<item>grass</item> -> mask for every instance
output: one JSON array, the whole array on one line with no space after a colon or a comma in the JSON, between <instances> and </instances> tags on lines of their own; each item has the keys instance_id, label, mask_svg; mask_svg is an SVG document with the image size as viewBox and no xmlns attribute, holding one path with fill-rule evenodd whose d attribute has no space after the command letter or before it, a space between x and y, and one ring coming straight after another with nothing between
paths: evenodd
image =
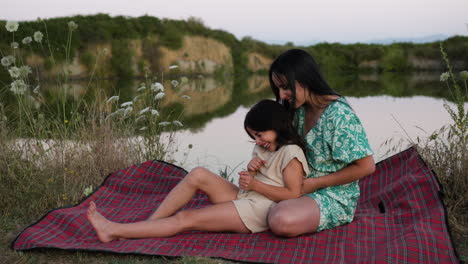
<instances>
[{"instance_id":1,"label":"grass","mask_svg":"<svg viewBox=\"0 0 468 264\"><path fill-rule=\"evenodd\" d=\"M442 188L442 199L447 209L448 225L451 232L455 247L459 256L462 261L468 261L468 151L468 109L465 109L465 104L468 100L468 72L462 71L458 76L454 74L446 52L441 43L440 50L444 60L447 65L447 72L441 74L440 80L447 86L447 89L451 95L451 100L457 105L452 109L446 102L444 105L452 120L450 126L445 126L434 132L427 138L418 138L414 140L407 135L407 139L396 142L389 140L383 144L389 147L389 152L397 152L408 140L411 145L417 146L418 151L429 166L437 175Z\"/></svg>"},{"instance_id":2,"label":"grass","mask_svg":"<svg viewBox=\"0 0 468 264\"><path fill-rule=\"evenodd\" d=\"M66 82L68 73L64 70L57 80L57 89L61 91L56 102L50 105L43 105L37 110L33 104L24 103L29 96L40 102L44 98L44 94L32 92L30 88L37 85L32 78L26 75L19 78L29 87L26 92L15 94L18 101L17 109L0 107L0 193L0 249L0 263L160 263L226 263L228 261L204 258L173 258L99 253L73 252L54 250L41 250L26 252L16 252L9 249L9 245L19 232L52 208L73 205L85 197L85 192L99 185L109 173L136 163L152 159L161 159L171 161L172 146L176 139L174 133L179 125L173 112L160 112L160 100L155 100L156 95L164 93L149 76L140 87L138 97L125 104L106 100L111 94L85 94L97 98L92 102L80 101L70 107L70 102L66 94ZM437 174L445 192L444 201L447 207L450 227L454 236L455 244L461 259L467 261L468 257L467 209L468 169L468 141L467 137L468 123L468 115L463 106L468 96L465 78L464 90L457 84L456 79L449 65L448 88L452 93L458 108L454 109L447 108L454 124L423 140L416 142L420 153ZM228 179L232 172L227 167L220 172ZM7 86L5 90L11 96ZM163 131L168 136L162 137ZM167 122L163 127L161 121ZM8 95L0 93L0 97ZM9 119L2 118L9 115Z\"/></svg>"},{"instance_id":3,"label":"grass","mask_svg":"<svg viewBox=\"0 0 468 264\"><path fill-rule=\"evenodd\" d=\"M40 79L31 77L32 71L19 75L11 74L12 82L21 81L22 87L12 88L12 84L2 87L0 99L10 96L16 97L17 105L0 107L0 198L0 263L168 263L214 263L219 261L214 259L186 258L174 258L128 255L123 256L112 254L62 251L58 250L36 250L28 252L17 252L9 249L10 244L19 232L54 208L75 205L100 184L108 174L119 169L148 160L155 159L171 161L176 139L175 131L183 125L177 118L181 115L161 108L160 104L164 97L164 86L148 75L145 80L138 88L138 95L129 102L119 102L119 96L87 90L80 100L74 101L67 92L68 71L63 70L56 79L57 90L54 100L45 100L49 95L33 88L40 85ZM16 58L12 64L4 66L8 69L17 68L28 69L21 52L11 49ZM66 47L67 58L71 47L72 29L69 29L69 35ZM27 101L43 102L38 108ZM53 63L54 54L50 54ZM91 97L95 100L83 100Z\"/></svg>"}]
</instances>

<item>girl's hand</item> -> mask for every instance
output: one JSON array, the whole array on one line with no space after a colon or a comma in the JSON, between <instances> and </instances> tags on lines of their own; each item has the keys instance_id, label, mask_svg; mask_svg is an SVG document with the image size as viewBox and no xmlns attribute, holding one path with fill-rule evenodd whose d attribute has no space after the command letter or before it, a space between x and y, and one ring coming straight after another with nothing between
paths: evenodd
<instances>
[{"instance_id":1,"label":"girl's hand","mask_svg":"<svg viewBox=\"0 0 468 264\"><path fill-rule=\"evenodd\" d=\"M248 163L247 167L248 171L256 171L260 170L260 168L266 164L266 161L259 158L260 157L255 157Z\"/></svg>"},{"instance_id":2,"label":"girl's hand","mask_svg":"<svg viewBox=\"0 0 468 264\"><path fill-rule=\"evenodd\" d=\"M239 188L246 191L253 190L255 185L256 180L254 178L249 172L250 171L241 171L243 172L239 172Z\"/></svg>"}]
</instances>

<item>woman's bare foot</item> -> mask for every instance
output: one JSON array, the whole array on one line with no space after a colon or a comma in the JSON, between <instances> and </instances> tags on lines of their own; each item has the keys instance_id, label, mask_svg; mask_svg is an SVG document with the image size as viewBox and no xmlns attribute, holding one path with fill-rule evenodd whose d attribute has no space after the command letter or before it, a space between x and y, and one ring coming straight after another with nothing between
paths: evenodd
<instances>
[{"instance_id":1,"label":"woman's bare foot","mask_svg":"<svg viewBox=\"0 0 468 264\"><path fill-rule=\"evenodd\" d=\"M91 223L97 234L100 241L104 243L109 242L117 238L118 237L112 236L110 228L113 223L100 214L97 210L95 203L92 200L87 211L87 218Z\"/></svg>"}]
</instances>

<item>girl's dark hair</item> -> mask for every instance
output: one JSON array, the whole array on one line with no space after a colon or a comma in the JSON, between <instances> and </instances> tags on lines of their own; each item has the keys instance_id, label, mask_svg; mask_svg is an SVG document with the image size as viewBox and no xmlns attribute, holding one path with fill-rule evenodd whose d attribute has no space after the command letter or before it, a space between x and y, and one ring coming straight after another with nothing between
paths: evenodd
<instances>
[{"instance_id":1,"label":"girl's dark hair","mask_svg":"<svg viewBox=\"0 0 468 264\"><path fill-rule=\"evenodd\" d=\"M321 95L334 95L341 96L331 88L320 73L318 65L310 54L303 50L299 49L290 49L278 56L271 65L269 71L269 78L270 84L277 101L284 105L289 109L295 105L295 99L296 95L295 90L295 80L303 86L312 94ZM282 75L286 78L287 84L287 88L291 90L293 95L291 107L288 102L281 102L279 95L279 88L273 83L273 74Z\"/></svg>"},{"instance_id":2,"label":"girl's dark hair","mask_svg":"<svg viewBox=\"0 0 468 264\"><path fill-rule=\"evenodd\" d=\"M289 112L284 106L272 100L265 99L254 105L248 112L244 121L244 127L248 135L253 139L255 138L247 131L247 127L253 130L261 132L263 131L272 130L277 133L277 143L279 147L290 144L297 144L305 153L305 143L301 136L298 135L292 124Z\"/></svg>"}]
</instances>

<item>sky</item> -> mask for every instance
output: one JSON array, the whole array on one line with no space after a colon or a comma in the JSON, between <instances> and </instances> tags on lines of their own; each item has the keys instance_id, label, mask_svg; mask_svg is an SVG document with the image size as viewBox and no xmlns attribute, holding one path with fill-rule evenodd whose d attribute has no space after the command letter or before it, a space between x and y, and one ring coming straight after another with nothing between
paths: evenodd
<instances>
[{"instance_id":1,"label":"sky","mask_svg":"<svg viewBox=\"0 0 468 264\"><path fill-rule=\"evenodd\" d=\"M104 13L114 16L120 15L136 17L143 15L149 15L161 18L184 19L191 17L200 18L208 28L226 30L240 39L247 36L270 43L284 43L290 41L300 45L322 42L339 42L343 43L364 42L386 39L412 39L438 35L448 36L459 35L468 35L468 0L323 0L319 1L307 0L289 0L285 1L267 0L162 0L74 0L1 0L0 19L20 21L45 18Z\"/></svg>"}]
</instances>

